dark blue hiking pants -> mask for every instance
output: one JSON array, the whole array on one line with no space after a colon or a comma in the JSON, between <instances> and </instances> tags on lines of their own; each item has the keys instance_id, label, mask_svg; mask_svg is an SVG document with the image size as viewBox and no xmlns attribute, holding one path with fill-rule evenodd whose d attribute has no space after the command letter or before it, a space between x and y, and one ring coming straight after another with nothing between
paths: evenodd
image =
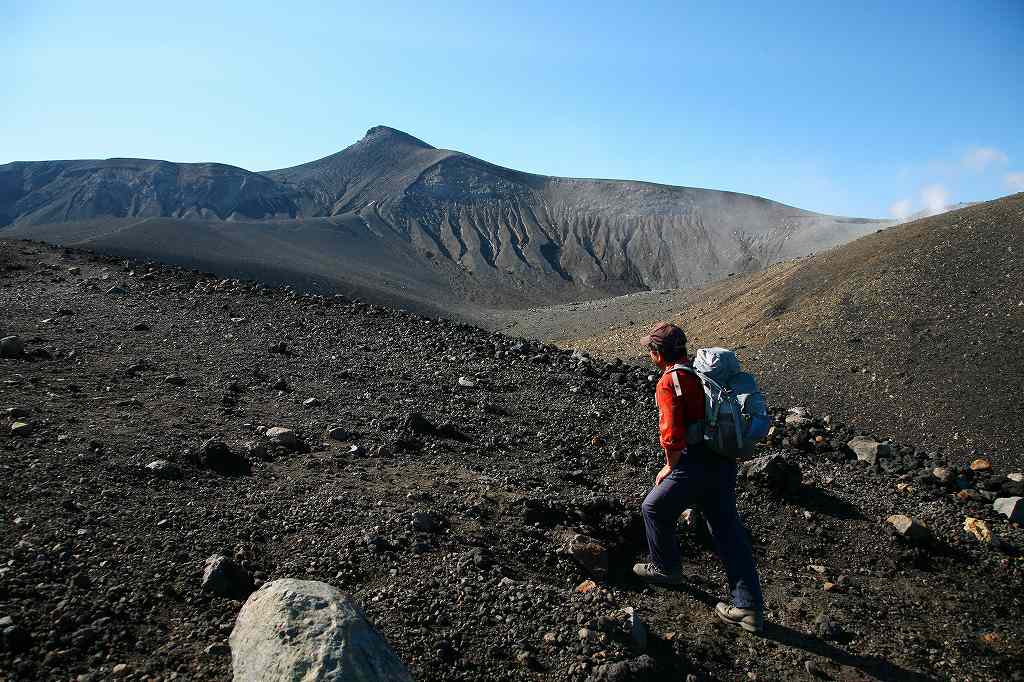
<instances>
[{"instance_id":1,"label":"dark blue hiking pants","mask_svg":"<svg viewBox=\"0 0 1024 682\"><path fill-rule=\"evenodd\" d=\"M667 573L681 569L681 558L676 536L677 521L686 508L698 508L708 522L717 553L725 564L733 605L742 608L763 608L763 598L748 536L738 517L735 496L736 462L701 450L692 449L681 457L678 464L668 476L648 493L642 505L642 509L651 561Z\"/></svg>"}]
</instances>

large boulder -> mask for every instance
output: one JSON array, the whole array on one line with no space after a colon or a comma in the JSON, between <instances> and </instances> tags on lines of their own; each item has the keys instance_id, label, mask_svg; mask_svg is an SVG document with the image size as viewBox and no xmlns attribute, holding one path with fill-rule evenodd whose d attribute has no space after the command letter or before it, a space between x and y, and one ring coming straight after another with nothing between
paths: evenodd
<instances>
[{"instance_id":1,"label":"large boulder","mask_svg":"<svg viewBox=\"0 0 1024 682\"><path fill-rule=\"evenodd\" d=\"M744 462L741 469L742 476L758 485L769 488L781 493L791 493L799 490L802 475L799 465L790 461L780 454L772 454Z\"/></svg>"},{"instance_id":2,"label":"large boulder","mask_svg":"<svg viewBox=\"0 0 1024 682\"><path fill-rule=\"evenodd\" d=\"M268 680L310 681L321 680L338 682L411 681L411 675L387 643L376 631L348 595L323 582L291 579L279 579L267 583L251 595L238 614L230 639L232 654L233 678L235 682L254 682Z\"/></svg>"}]
</instances>

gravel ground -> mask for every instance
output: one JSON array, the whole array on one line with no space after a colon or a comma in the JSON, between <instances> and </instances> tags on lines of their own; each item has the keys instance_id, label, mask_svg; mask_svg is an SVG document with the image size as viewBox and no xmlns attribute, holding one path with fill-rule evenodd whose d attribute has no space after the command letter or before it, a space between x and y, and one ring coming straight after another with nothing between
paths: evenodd
<instances>
[{"instance_id":1,"label":"gravel ground","mask_svg":"<svg viewBox=\"0 0 1024 682\"><path fill-rule=\"evenodd\" d=\"M1024 532L993 511L990 497L1022 493L1006 469L934 471L942 456L898 442L875 467L859 462L842 446L857 430L819 415L785 426L788 404L778 404L776 431L758 454L779 456L802 469L800 486L782 494L760 479L740 477L739 505L751 532L768 602L769 629L759 638L718 625L710 610L724 595L724 574L703 533L681 525L687 582L674 589L648 588L630 579L629 567L644 555L637 509L659 466L650 368L585 358L553 347L344 299L309 296L147 263L128 262L31 243L0 241L0 336L16 334L25 342L25 356L0 359L0 618L4 618L0 674L4 679L229 679L228 635L242 602L202 589L203 561L217 553L231 557L256 584L281 577L322 580L352 593L418 680L683 680L687 679L1023 680ZM578 532L605 548L608 568L578 562L560 548ZM934 539L913 543L889 531L885 518L904 513L928 525ZM984 520L996 541L984 542L962 530L966 516ZM294 444L273 443L264 433L276 425L294 430ZM630 635L627 607L645 624L646 642Z\"/></svg>"}]
</instances>

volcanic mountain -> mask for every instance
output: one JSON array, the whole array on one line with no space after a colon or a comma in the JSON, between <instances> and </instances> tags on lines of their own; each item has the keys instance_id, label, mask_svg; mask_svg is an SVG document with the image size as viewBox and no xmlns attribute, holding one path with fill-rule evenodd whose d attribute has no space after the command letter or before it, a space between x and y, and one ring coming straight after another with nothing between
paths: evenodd
<instances>
[{"instance_id":1,"label":"volcanic mountain","mask_svg":"<svg viewBox=\"0 0 1024 682\"><path fill-rule=\"evenodd\" d=\"M548 177L507 169L459 152L438 149L406 133L378 125L360 141L329 157L291 168L256 173L218 163L185 164L146 160L16 162L0 166L0 235L38 239L129 256L150 257L230 275L366 295L377 300L475 317L475 312L491 308L519 308L647 290L696 285L844 243L891 223L816 214L750 195L632 181Z\"/></svg>"}]
</instances>

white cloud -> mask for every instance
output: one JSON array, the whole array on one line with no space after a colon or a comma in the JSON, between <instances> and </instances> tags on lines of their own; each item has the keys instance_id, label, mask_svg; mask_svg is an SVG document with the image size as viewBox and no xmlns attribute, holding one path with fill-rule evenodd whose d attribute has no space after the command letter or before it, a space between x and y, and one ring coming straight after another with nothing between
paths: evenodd
<instances>
[{"instance_id":1,"label":"white cloud","mask_svg":"<svg viewBox=\"0 0 1024 682\"><path fill-rule=\"evenodd\" d=\"M924 187L921 191L921 202L927 215L930 216L943 212L948 204L949 195L947 190L941 185L936 184Z\"/></svg>"},{"instance_id":2,"label":"white cloud","mask_svg":"<svg viewBox=\"0 0 1024 682\"><path fill-rule=\"evenodd\" d=\"M913 203L912 199L906 198L897 201L890 205L889 210L890 215L900 221L905 221L913 212Z\"/></svg>"},{"instance_id":3,"label":"white cloud","mask_svg":"<svg viewBox=\"0 0 1024 682\"><path fill-rule=\"evenodd\" d=\"M1013 172L1007 173L1004 179L1006 184L1012 191L1017 192L1024 191L1024 171L1019 171L1017 172Z\"/></svg>"},{"instance_id":4,"label":"white cloud","mask_svg":"<svg viewBox=\"0 0 1024 682\"><path fill-rule=\"evenodd\" d=\"M961 160L962 166L974 172L984 172L990 165L999 164L1006 164L1008 161L1008 156L1000 150L993 147L971 147L964 155Z\"/></svg>"}]
</instances>

